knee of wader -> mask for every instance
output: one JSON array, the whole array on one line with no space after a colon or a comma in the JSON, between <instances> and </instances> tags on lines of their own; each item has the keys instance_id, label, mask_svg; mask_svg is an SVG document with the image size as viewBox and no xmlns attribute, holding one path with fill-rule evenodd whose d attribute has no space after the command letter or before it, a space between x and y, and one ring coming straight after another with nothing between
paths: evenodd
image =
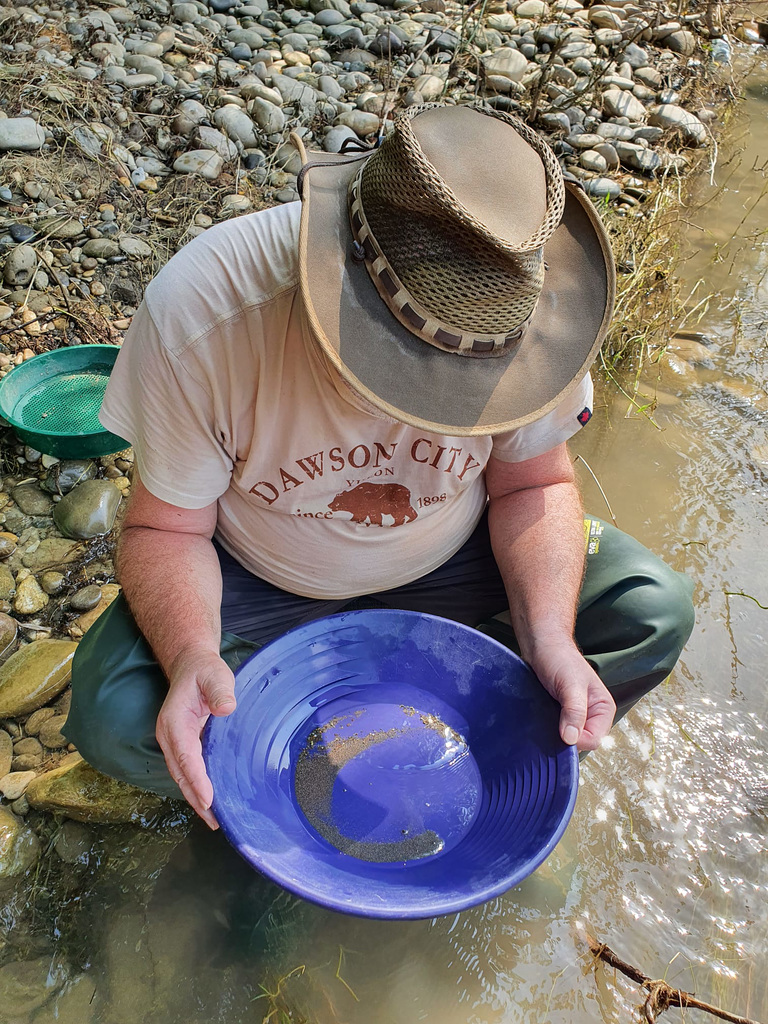
<instances>
[{"instance_id":1,"label":"knee of wader","mask_svg":"<svg viewBox=\"0 0 768 1024\"><path fill-rule=\"evenodd\" d=\"M647 578L648 586L640 588L641 592L634 595L635 611L639 618L643 619L648 629L648 640L653 646L661 668L662 662L671 671L690 636L695 622L695 612L692 599L693 583L688 577L672 569L659 559Z\"/></svg>"},{"instance_id":2,"label":"knee of wader","mask_svg":"<svg viewBox=\"0 0 768 1024\"><path fill-rule=\"evenodd\" d=\"M150 649L134 624L126 605L118 598L86 633L75 652L72 665L72 702L63 732L88 762L104 773L121 777L118 769L138 746L145 745L147 736L154 735L154 724L166 687Z\"/></svg>"}]
</instances>

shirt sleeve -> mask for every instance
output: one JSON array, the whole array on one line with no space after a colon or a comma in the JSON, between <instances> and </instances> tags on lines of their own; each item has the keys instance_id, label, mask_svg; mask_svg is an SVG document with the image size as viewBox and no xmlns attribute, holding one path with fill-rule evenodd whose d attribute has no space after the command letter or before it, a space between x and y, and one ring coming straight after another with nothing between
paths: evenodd
<instances>
[{"instance_id":1,"label":"shirt sleeve","mask_svg":"<svg viewBox=\"0 0 768 1024\"><path fill-rule=\"evenodd\" d=\"M492 456L504 462L521 462L541 455L553 449L576 434L591 419L593 404L593 383L588 373L579 384L558 406L544 416L523 427L494 437L493 441Z\"/></svg>"},{"instance_id":2,"label":"shirt sleeve","mask_svg":"<svg viewBox=\"0 0 768 1024\"><path fill-rule=\"evenodd\" d=\"M213 397L204 382L196 379L180 357L171 352L164 343L146 306L143 302L135 315L111 375L99 416L102 425L132 443L142 483L156 498L182 508L202 508L218 499L229 487L233 464L217 435L213 410Z\"/></svg>"}]
</instances>

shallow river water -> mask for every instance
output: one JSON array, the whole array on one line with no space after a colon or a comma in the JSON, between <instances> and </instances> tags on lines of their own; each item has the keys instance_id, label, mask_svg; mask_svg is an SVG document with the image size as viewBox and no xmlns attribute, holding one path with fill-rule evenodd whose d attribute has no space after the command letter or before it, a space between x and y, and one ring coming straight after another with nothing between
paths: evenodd
<instances>
[{"instance_id":1,"label":"shallow river water","mask_svg":"<svg viewBox=\"0 0 768 1024\"><path fill-rule=\"evenodd\" d=\"M688 218L680 270L684 289L713 297L696 328L709 338L712 364L681 384L661 382L653 421L632 411L627 399L609 390L576 448L598 477L619 524L696 580L697 627L675 675L639 706L584 765L578 805L566 836L545 866L518 888L470 912L425 922L372 922L330 913L291 897L249 871L218 836L171 821L164 835L108 828L66 866L53 851L42 861L33 887L0 909L0 931L24 958L56 955L76 984L32 1014L12 1017L21 1024L177 1024L260 1022L282 1020L281 1007L318 1024L480 1024L629 1022L641 996L638 987L603 966L593 970L585 936L591 933L644 971L745 1016L768 1022L768 758L766 650L768 607L768 240L768 65L767 61L751 75L748 96L732 124L711 184L707 169ZM608 519L604 501L588 472L581 472L588 509ZM696 1011L669 1010L663 1020L692 1019Z\"/></svg>"}]
</instances>

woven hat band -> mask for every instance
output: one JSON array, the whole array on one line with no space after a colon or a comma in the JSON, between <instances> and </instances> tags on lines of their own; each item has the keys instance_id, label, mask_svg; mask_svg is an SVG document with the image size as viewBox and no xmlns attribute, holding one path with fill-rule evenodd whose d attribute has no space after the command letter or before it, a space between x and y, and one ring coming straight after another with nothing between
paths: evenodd
<instances>
[{"instance_id":1,"label":"woven hat band","mask_svg":"<svg viewBox=\"0 0 768 1024\"><path fill-rule=\"evenodd\" d=\"M423 305L404 285L392 267L370 228L360 198L360 181L364 165L351 182L349 197L350 220L353 236L353 257L360 262L364 261L369 274L380 296L392 313L407 330L429 344L452 354L480 357L502 355L521 340L534 314L543 279L544 267L541 251L529 254L526 260L538 281L526 316L501 333L490 334L479 331L467 331L437 316ZM509 287L509 279L499 281L498 285Z\"/></svg>"},{"instance_id":2,"label":"woven hat band","mask_svg":"<svg viewBox=\"0 0 768 1024\"><path fill-rule=\"evenodd\" d=\"M544 280L543 247L559 225L565 202L565 188L556 156L535 132L515 117L485 106L464 106L452 118L457 130L455 149L447 160L434 148L435 129L447 112L440 104L428 104L399 111L392 132L363 164L350 187L349 200L353 234L363 253L371 252L365 264L384 302L405 327L430 344L463 355L501 355L519 341L537 306ZM490 212L483 183L489 180L485 141L491 137L501 165L509 168L509 187ZM497 120L490 132L484 117Z\"/></svg>"}]
</instances>

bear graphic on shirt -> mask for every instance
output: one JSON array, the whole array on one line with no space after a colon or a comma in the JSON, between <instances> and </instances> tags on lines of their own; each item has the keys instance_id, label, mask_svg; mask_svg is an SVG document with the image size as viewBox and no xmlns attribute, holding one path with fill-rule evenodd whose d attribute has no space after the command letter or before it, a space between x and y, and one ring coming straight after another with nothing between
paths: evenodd
<instances>
[{"instance_id":1,"label":"bear graphic on shirt","mask_svg":"<svg viewBox=\"0 0 768 1024\"><path fill-rule=\"evenodd\" d=\"M337 494L328 506L333 512L342 511L351 513L353 522L361 524L383 526L383 516L390 516L394 521L392 526L400 526L417 518L417 513L411 504L411 494L407 488L399 484L378 484L365 482L358 485L350 490Z\"/></svg>"}]
</instances>

